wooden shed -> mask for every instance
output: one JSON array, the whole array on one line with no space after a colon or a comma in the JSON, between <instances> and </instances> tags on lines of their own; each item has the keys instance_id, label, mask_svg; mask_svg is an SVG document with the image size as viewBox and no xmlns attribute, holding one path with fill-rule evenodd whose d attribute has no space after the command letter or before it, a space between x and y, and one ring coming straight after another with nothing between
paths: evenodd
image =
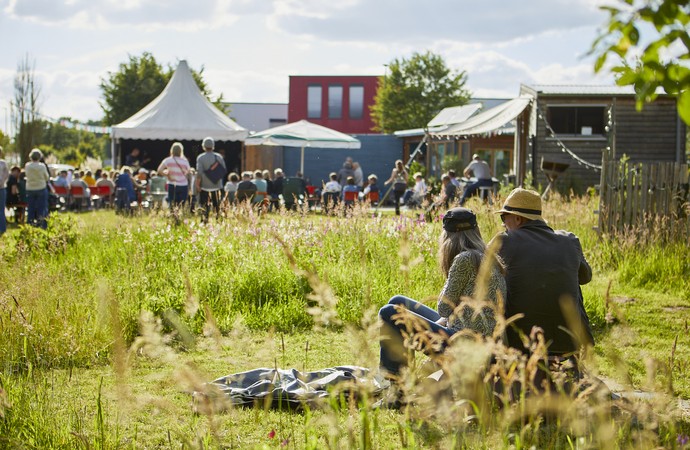
<instances>
[{"instance_id":1,"label":"wooden shed","mask_svg":"<svg viewBox=\"0 0 690 450\"><path fill-rule=\"evenodd\" d=\"M620 159L625 155L632 162L685 162L686 133L685 126L678 116L676 98L661 94L653 103L645 104L641 111L637 111L633 88L614 86L539 85L521 85L520 94L534 97L528 125L525 129L530 144L524 161L516 161L516 166L524 164L527 172L532 172L535 182L545 187L548 182L542 168L542 162L568 164L568 169L558 178L557 187L560 191L572 189L580 194L591 186L599 184L603 151L608 151L612 159Z\"/></svg>"}]
</instances>

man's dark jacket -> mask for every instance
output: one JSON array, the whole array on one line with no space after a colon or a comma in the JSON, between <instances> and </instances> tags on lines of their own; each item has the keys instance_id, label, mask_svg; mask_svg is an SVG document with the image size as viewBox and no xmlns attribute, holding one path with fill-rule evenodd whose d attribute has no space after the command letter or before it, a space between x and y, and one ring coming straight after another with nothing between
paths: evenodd
<instances>
[{"instance_id":1,"label":"man's dark jacket","mask_svg":"<svg viewBox=\"0 0 690 450\"><path fill-rule=\"evenodd\" d=\"M577 351L579 347L572 336L575 331L566 317L568 310L575 312L574 320L581 322L583 334L581 344L594 343L589 322L584 308L580 285L588 283L592 277L592 271L583 254L579 239L574 234L563 231L555 231L540 220L531 220L518 229L502 233L502 245L499 253L506 265L507 298L506 303L506 319L520 313L525 316L514 324L524 335L529 336L533 325L542 328L549 347L549 353L558 355ZM512 347L525 350L517 331L510 326L507 332L508 344ZM562 302L570 302L571 308L562 309Z\"/></svg>"}]
</instances>

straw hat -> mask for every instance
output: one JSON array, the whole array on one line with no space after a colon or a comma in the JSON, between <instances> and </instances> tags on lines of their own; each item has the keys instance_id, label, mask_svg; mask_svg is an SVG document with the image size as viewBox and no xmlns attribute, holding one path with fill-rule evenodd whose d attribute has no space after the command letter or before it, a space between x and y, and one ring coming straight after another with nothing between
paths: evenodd
<instances>
[{"instance_id":1,"label":"straw hat","mask_svg":"<svg viewBox=\"0 0 690 450\"><path fill-rule=\"evenodd\" d=\"M511 214L527 218L529 220L543 220L541 216L542 211L541 198L537 192L520 188L516 188L510 193L505 202L502 209L495 212L498 214Z\"/></svg>"}]
</instances>

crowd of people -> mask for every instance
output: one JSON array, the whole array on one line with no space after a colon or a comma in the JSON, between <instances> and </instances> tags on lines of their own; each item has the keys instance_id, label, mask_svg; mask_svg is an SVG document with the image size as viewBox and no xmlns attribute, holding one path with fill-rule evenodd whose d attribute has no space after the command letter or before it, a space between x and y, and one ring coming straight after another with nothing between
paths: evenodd
<instances>
[{"instance_id":1,"label":"crowd of people","mask_svg":"<svg viewBox=\"0 0 690 450\"><path fill-rule=\"evenodd\" d=\"M326 213L342 202L346 207L365 200L374 205L390 198L399 216L401 205L419 207L426 203L432 208L449 208L459 199L460 206L481 187L491 183L490 167L475 154L464 172L464 177L474 176L476 181L463 186L452 169L442 175L439 195L433 200L422 172L413 174L414 185L408 186L409 174L402 160L397 160L389 178L380 187L376 173L365 176L360 163L348 156L338 171L329 174L329 179L320 186L309 186L301 173L297 172L290 183L297 183L296 190L286 194L285 187L287 178L281 169L227 173L225 160L215 149L215 141L209 136L202 141L203 152L197 157L194 168L185 155L183 144L179 142L172 143L169 156L163 159L155 170L148 170L142 166L152 161L136 147L125 158L126 164L119 171L61 170L53 179L39 149L31 150L29 161L23 169L16 166L9 169L4 159L0 159L0 201L13 209L18 223L25 220L33 225L45 227L45 219L66 190L80 189L81 195L69 197L71 205L90 207L93 187L108 188L99 192L98 201L115 205L118 210L129 210L133 204L162 206L164 199L170 209L188 208L192 210L199 208L205 220L213 210L217 215L222 204L231 204L248 199L252 204L274 209L294 204L291 196L307 197L312 203L321 203ZM0 217L0 231L4 232L6 221L3 208Z\"/></svg>"}]
</instances>

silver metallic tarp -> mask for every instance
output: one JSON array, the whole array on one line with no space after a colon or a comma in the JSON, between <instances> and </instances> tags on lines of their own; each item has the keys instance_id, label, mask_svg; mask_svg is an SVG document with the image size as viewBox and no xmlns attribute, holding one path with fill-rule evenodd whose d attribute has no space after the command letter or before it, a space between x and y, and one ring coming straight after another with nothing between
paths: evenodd
<instances>
[{"instance_id":1,"label":"silver metallic tarp","mask_svg":"<svg viewBox=\"0 0 690 450\"><path fill-rule=\"evenodd\" d=\"M390 384L379 375L372 374L369 369L355 366L338 366L331 368L327 368L311 372L301 372L295 369L284 369L260 368L229 375L216 379L210 384L225 394L231 403L235 405L269 404L273 407L295 407L304 404L315 405L321 400L328 398L332 392L341 393L347 396L358 395L367 391L372 397L377 395Z\"/></svg>"}]
</instances>

